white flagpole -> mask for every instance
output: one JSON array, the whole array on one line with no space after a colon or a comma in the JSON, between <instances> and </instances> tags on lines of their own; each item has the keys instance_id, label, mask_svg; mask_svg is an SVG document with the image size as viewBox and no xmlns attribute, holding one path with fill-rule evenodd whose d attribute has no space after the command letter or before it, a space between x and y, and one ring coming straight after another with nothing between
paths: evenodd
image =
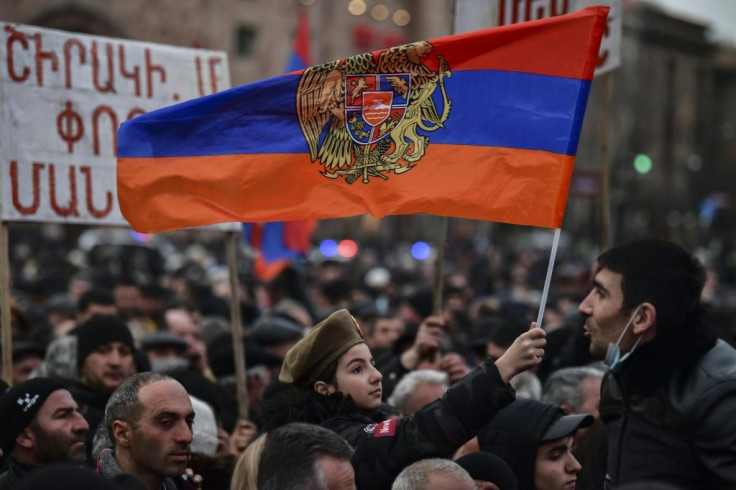
<instances>
[{"instance_id":1,"label":"white flagpole","mask_svg":"<svg viewBox=\"0 0 736 490\"><path fill-rule=\"evenodd\" d=\"M539 311L536 323L540 329L542 326L542 321L547 300L555 259L559 241L560 233L561 229L557 228L555 230L552 248L551 252L541 300Z\"/></svg>"}]
</instances>

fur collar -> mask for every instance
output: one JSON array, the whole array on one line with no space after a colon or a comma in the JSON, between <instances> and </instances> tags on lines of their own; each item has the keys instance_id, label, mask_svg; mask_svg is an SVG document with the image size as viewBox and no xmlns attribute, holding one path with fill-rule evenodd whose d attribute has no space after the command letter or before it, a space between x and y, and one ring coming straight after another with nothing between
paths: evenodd
<instances>
[{"instance_id":1,"label":"fur collar","mask_svg":"<svg viewBox=\"0 0 736 490\"><path fill-rule=\"evenodd\" d=\"M292 422L304 422L318 425L333 417L349 413L353 413L358 410L350 396L339 393L328 395L322 395L312 391L305 392L296 388L289 388L262 403L261 416L263 420L263 430L269 432L279 427Z\"/></svg>"}]
</instances>

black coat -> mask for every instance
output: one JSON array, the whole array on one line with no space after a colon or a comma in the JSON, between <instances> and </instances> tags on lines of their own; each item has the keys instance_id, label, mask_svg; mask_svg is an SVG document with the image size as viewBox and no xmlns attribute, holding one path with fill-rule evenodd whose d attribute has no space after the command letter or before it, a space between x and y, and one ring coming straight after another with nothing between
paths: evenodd
<instances>
[{"instance_id":1,"label":"black coat","mask_svg":"<svg viewBox=\"0 0 736 490\"><path fill-rule=\"evenodd\" d=\"M608 477L606 484L608 488L643 480L654 480L689 489L736 489L736 350L704 331L693 329L663 338L658 337L640 347L612 373L605 375L601 391L600 416L609 433Z\"/></svg>"},{"instance_id":2,"label":"black coat","mask_svg":"<svg viewBox=\"0 0 736 490\"><path fill-rule=\"evenodd\" d=\"M410 416L391 419L384 410L368 412L357 409L349 398L338 395L324 396L311 392L304 394L301 402L288 401L280 412L274 405L264 407L267 431L288 422L303 422L316 423L334 431L345 439L355 450L352 461L356 476L356 484L359 489L390 489L392 482L401 470L415 461L432 457L451 457L456 450L471 438L504 407L514 400L514 390L503 382L495 365L491 360L486 360L448 390L442 398L425 406Z\"/></svg>"},{"instance_id":3,"label":"black coat","mask_svg":"<svg viewBox=\"0 0 736 490\"><path fill-rule=\"evenodd\" d=\"M10 457L8 464L8 468L6 472L0 475L0 490L11 490L17 488L26 477L32 472L39 468L39 467L33 465L21 463Z\"/></svg>"}]
</instances>

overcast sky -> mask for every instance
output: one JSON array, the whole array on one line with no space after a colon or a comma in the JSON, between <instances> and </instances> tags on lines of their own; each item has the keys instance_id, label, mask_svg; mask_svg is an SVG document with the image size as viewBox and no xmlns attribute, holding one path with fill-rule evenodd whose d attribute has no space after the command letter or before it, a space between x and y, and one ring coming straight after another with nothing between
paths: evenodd
<instances>
[{"instance_id":1,"label":"overcast sky","mask_svg":"<svg viewBox=\"0 0 736 490\"><path fill-rule=\"evenodd\" d=\"M640 0L650 3L659 5L679 16L692 19L710 26L712 40L721 42L736 47L736 0Z\"/></svg>"}]
</instances>

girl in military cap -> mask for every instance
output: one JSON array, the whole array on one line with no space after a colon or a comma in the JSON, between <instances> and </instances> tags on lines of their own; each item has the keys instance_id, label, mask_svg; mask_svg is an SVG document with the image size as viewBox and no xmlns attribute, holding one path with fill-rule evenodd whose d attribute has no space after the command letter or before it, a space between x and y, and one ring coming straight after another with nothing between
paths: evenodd
<instances>
[{"instance_id":1,"label":"girl in military cap","mask_svg":"<svg viewBox=\"0 0 736 490\"><path fill-rule=\"evenodd\" d=\"M531 329L520 336L498 360L487 359L450 388L443 397L423 407L410 416L393 418L382 403L381 373L376 369L370 350L365 343L359 326L347 310L339 310L319 324L287 353L279 378L282 384L282 392L263 404L264 426L268 431L289 422L299 421L320 424L343 436L355 449L353 461L358 488L389 488L396 475L412 462L429 457L451 457L454 451L470 439L503 408L515 399L514 389L508 383L513 376L541 362L546 333L533 324ZM430 317L427 322L442 323L441 319Z\"/></svg>"}]
</instances>

